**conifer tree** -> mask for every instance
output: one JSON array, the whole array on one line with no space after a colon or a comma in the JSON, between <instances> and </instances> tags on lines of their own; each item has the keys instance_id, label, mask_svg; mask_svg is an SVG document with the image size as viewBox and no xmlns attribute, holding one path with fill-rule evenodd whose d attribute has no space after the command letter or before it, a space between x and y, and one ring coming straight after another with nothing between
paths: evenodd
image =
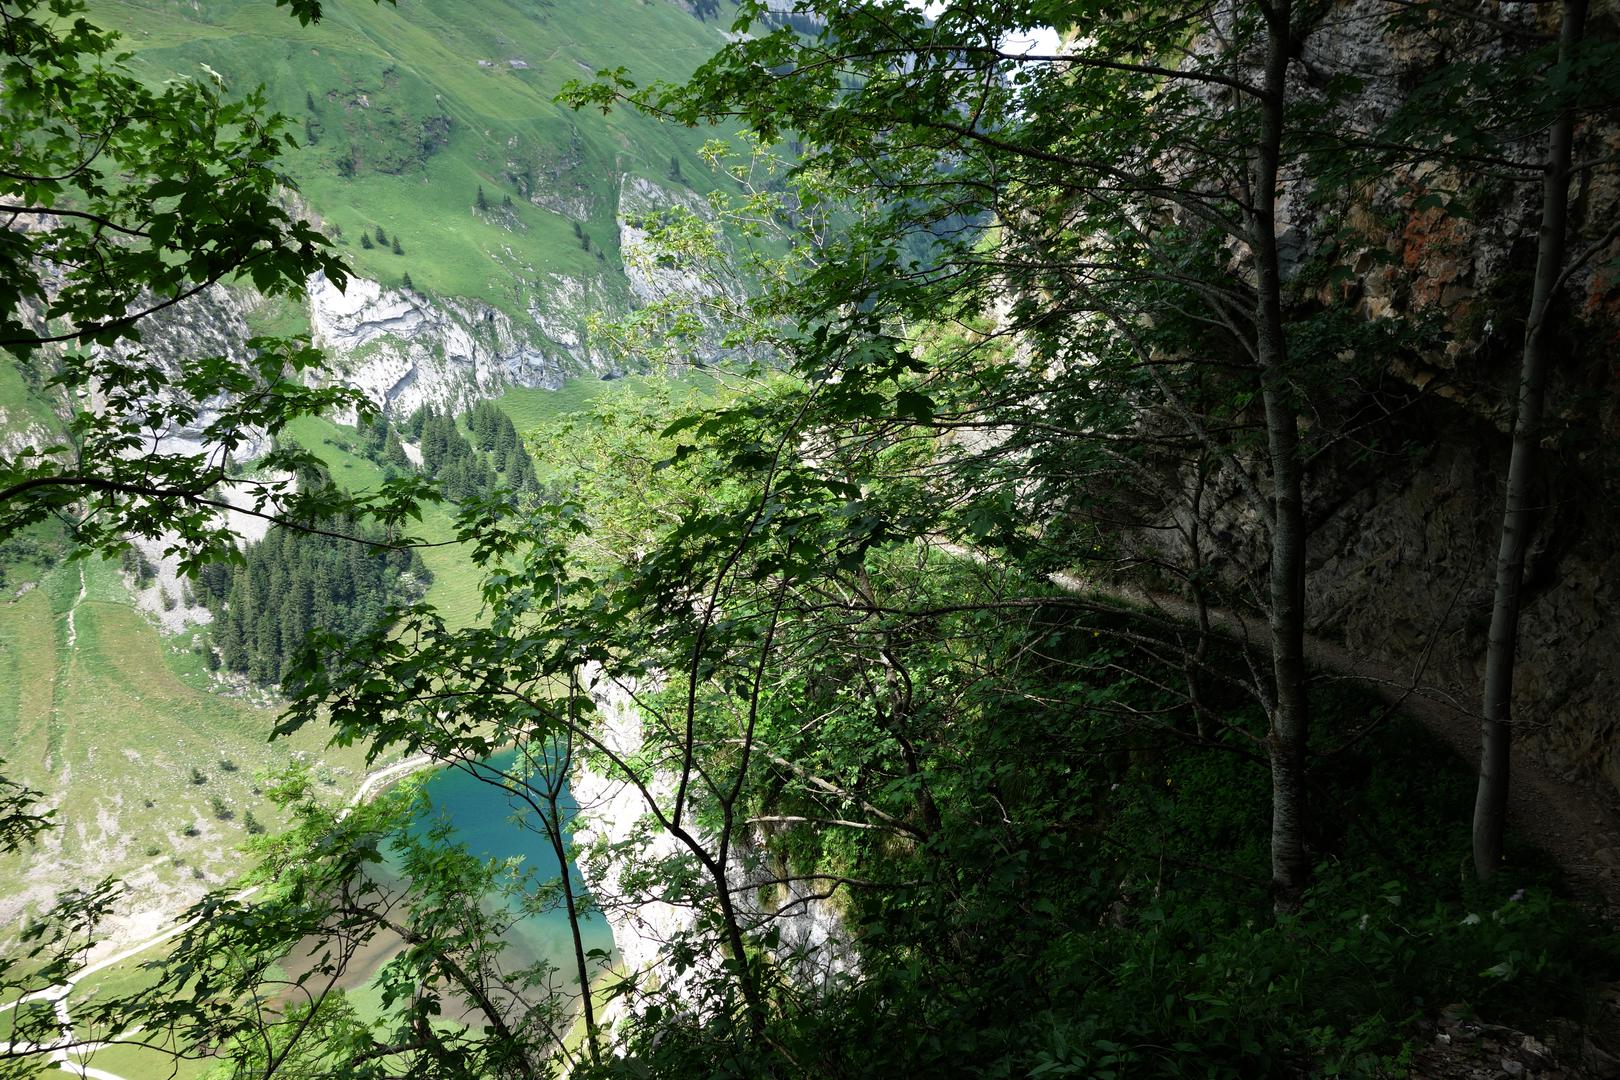
<instances>
[{"instance_id":1,"label":"conifer tree","mask_svg":"<svg viewBox=\"0 0 1620 1080\"><path fill-rule=\"evenodd\" d=\"M361 429L361 449L364 456L371 457L381 452L385 444L390 429L386 417L379 415L376 419Z\"/></svg>"},{"instance_id":2,"label":"conifer tree","mask_svg":"<svg viewBox=\"0 0 1620 1080\"><path fill-rule=\"evenodd\" d=\"M397 434L391 430L388 435L383 452L383 460L402 470L407 471L414 467Z\"/></svg>"},{"instance_id":3,"label":"conifer tree","mask_svg":"<svg viewBox=\"0 0 1620 1080\"><path fill-rule=\"evenodd\" d=\"M431 412L431 406L424 405L413 410L406 422L405 429L412 441L420 441L426 421Z\"/></svg>"}]
</instances>

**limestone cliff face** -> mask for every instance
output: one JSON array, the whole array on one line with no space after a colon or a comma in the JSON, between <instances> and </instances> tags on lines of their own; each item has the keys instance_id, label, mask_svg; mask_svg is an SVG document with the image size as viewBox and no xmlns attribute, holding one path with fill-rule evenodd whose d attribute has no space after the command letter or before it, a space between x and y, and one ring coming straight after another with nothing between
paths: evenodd
<instances>
[{"instance_id":1,"label":"limestone cliff face","mask_svg":"<svg viewBox=\"0 0 1620 1080\"><path fill-rule=\"evenodd\" d=\"M489 397L512 385L555 387L567 376L605 366L604 360L581 348L578 332L570 329L554 296L545 309L536 300L534 323L522 326L506 314L477 300L436 296L390 288L363 278L351 278L341 290L320 274L308 281L306 303L312 341L327 354L326 379L362 389L380 407L400 416L425 403L458 408ZM176 372L194 358L222 355L241 362L247 358L254 317L267 301L251 289L216 285L178 306L146 319L141 326L141 349ZM213 415L205 411L193 429L171 432L166 444L171 449L203 449L196 436ZM559 287L553 293L583 302L584 290ZM268 447L256 443L245 450L248 458ZM560 341L542 330L542 318Z\"/></svg>"},{"instance_id":2,"label":"limestone cliff face","mask_svg":"<svg viewBox=\"0 0 1620 1080\"><path fill-rule=\"evenodd\" d=\"M682 971L673 963L671 950L697 933L697 916L712 885L689 850L653 820L642 791L619 776L586 765L577 768L570 787L580 809L573 834L583 853L577 865L610 926L624 969L675 995L687 1008L701 1009L703 983L725 978L718 950L701 946ZM780 935L777 958L794 972L798 986L820 987L858 967L858 953L835 907L804 882L775 883L779 875L764 852L764 836L743 834L735 837L727 868L728 880L747 933L773 927ZM597 704L598 737L618 757L633 759L643 744L642 718L630 691L591 668L583 674ZM647 786L647 793L667 806L674 793L674 777L658 775ZM622 996L611 1005L603 1022L620 1021L634 1004Z\"/></svg>"},{"instance_id":3,"label":"limestone cliff face","mask_svg":"<svg viewBox=\"0 0 1620 1080\"><path fill-rule=\"evenodd\" d=\"M1314 629L1341 638L1353 649L1413 672L1428 654L1424 680L1448 688L1461 706L1477 710L1492 597L1492 578L1508 449L1506 437L1481 419L1464 414L1450 417L1441 439L1415 462L1348 482L1354 473L1325 473L1318 480L1320 494L1343 496L1336 505L1324 504L1311 543ZM1548 511L1540 523L1526 571L1515 690L1515 710L1521 744L1559 769L1620 786L1620 617L1620 523L1612 477L1595 476L1587 464L1553 453L1543 472Z\"/></svg>"},{"instance_id":4,"label":"limestone cliff face","mask_svg":"<svg viewBox=\"0 0 1620 1080\"><path fill-rule=\"evenodd\" d=\"M717 214L704 196L683 186L660 184L639 176L625 176L620 186L617 216L620 256L634 307L654 310L670 333L653 335L686 360L711 361L726 355L737 355L738 344L726 342L736 317L743 314L747 298L742 269L732 263L735 255L720 227ZM714 251L701 255L691 252L672 253L661 248L649 227L651 220L672 211L680 211L713 230Z\"/></svg>"},{"instance_id":5,"label":"limestone cliff face","mask_svg":"<svg viewBox=\"0 0 1620 1080\"><path fill-rule=\"evenodd\" d=\"M557 387L566 376L590 369L590 357L575 354L537 330L537 326L521 327L503 312L472 300L430 297L410 290L392 289L366 279L351 279L342 291L322 276L309 283L309 311L314 343L328 352L332 365L331 377L363 390L377 405L398 418L425 404L457 409L493 396L509 386ZM577 351L578 336L567 337Z\"/></svg>"},{"instance_id":6,"label":"limestone cliff face","mask_svg":"<svg viewBox=\"0 0 1620 1080\"><path fill-rule=\"evenodd\" d=\"M181 304L149 316L139 325L139 346L119 346L126 351L139 350L168 369L173 376L183 371L190 360L222 355L242 364L250 358L246 342L252 335L248 319L263 300L255 292L215 285ZM169 453L203 452L202 429L218 417L205 407L191 426L169 429L160 443L160 449ZM243 456L252 456L269 449L267 440L251 440L243 449ZM89 407L99 410L105 402L92 386Z\"/></svg>"},{"instance_id":7,"label":"limestone cliff face","mask_svg":"<svg viewBox=\"0 0 1620 1080\"><path fill-rule=\"evenodd\" d=\"M1478 710L1523 329L1539 224L1540 186L1533 169L1520 181L1480 185L1466 216L1425 204L1424 193L1457 190L1480 179L1457 168L1429 163L1392 171L1351 210L1347 221L1366 251L1352 280L1314 299L1373 319L1424 320L1436 329L1430 347L1389 359L1375 380L1328 388L1318 417L1383 416L1332 445L1315 430L1305 434L1323 447L1308 473L1309 609L1312 629L1449 692L1462 710ZM1539 473L1545 505L1527 565L1515 692L1519 744L1561 771L1620 788L1620 545L1620 278L1611 261L1620 245L1612 242L1603 254L1567 277L1558 306L1559 361L1552 379ZM1290 78L1307 82L1315 71L1354 70L1366 78L1362 94L1345 107L1363 125L1378 121L1451 45L1442 36L1389 31L1370 2L1346 0L1311 39ZM1570 251L1601 241L1620 217L1620 121L1581 124L1576 134L1576 158L1609 163L1576 173L1571 193ZM1267 558L1257 517L1233 488L1213 491L1208 557L1233 584L1257 581ZM1492 6L1485 14L1543 34L1557 29L1556 4ZM1293 190L1283 204L1296 243L1318 226ZM1590 33L1613 36L1620 4L1604 0L1592 5ZM1143 543L1185 557L1184 542L1161 534ZM1532 139L1516 152L1535 163L1542 147Z\"/></svg>"},{"instance_id":8,"label":"limestone cliff face","mask_svg":"<svg viewBox=\"0 0 1620 1080\"><path fill-rule=\"evenodd\" d=\"M631 290L637 301L643 304L671 297L704 293L707 288L702 278L693 272L662 264L649 242L649 234L643 223L648 215L672 208L680 208L702 218L710 217L706 200L687 190L668 188L641 177L627 175L621 185L618 214L619 244Z\"/></svg>"},{"instance_id":9,"label":"limestone cliff face","mask_svg":"<svg viewBox=\"0 0 1620 1080\"><path fill-rule=\"evenodd\" d=\"M661 264L641 223L646 216L675 206L708 217L707 201L692 191L625 174L620 181L616 218L623 261L621 280L611 283L618 270L586 279L538 269L528 285L517 316L476 298L438 296L355 277L341 289L321 275L308 282L307 311L314 344L326 351L330 368L326 378L360 388L381 408L402 417L424 403L458 410L514 386L556 388L570 375L616 371L618 362L592 343L588 323L593 315L612 315L668 297L703 298L721 289L714 278ZM263 302L251 289L216 287L148 320L142 326L143 348L176 366L190 357L224 355L243 360L253 315Z\"/></svg>"},{"instance_id":10,"label":"limestone cliff face","mask_svg":"<svg viewBox=\"0 0 1620 1080\"><path fill-rule=\"evenodd\" d=\"M1382 210L1403 223L1383 244L1391 259L1363 276L1341 297L1371 318L1434 318L1443 329L1437 345L1420 355L1397 358L1390 369L1398 388L1381 396L1407 412L1380 425L1365 447L1342 446L1326 454L1312 476L1311 615L1316 628L1403 670L1414 670L1428 652L1426 677L1452 690L1461 706L1477 709L1523 334L1539 221L1540 179L1485 188L1470 216L1419 207L1417 192L1455 187L1478 178L1422 165L1392 179ZM1612 360L1620 335L1620 280L1597 259L1570 275L1563 291L1558 331L1562 356L1553 378L1539 474L1545 504L1527 565L1516 677L1515 712L1522 744L1560 769L1620 787L1620 619L1620 370ZM1374 112L1444 45L1430 40L1425 50L1399 34L1348 30L1323 37L1324 63L1377 64L1368 110ZM1599 240L1620 217L1620 170L1612 164L1578 172L1571 191L1571 253ZM1612 119L1577 130L1577 158L1611 159L1620 145L1620 124ZM1491 10L1532 30L1556 31L1556 6L1512 5ZM1593 3L1589 33L1613 34L1617 5ZM1539 161L1539 140L1519 148L1525 160Z\"/></svg>"}]
</instances>

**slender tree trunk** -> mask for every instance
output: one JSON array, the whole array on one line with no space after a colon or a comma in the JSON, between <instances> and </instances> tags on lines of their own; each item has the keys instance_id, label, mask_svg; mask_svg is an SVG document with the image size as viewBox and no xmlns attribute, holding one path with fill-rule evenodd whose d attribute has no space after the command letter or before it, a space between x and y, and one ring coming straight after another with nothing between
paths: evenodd
<instances>
[{"instance_id":1,"label":"slender tree trunk","mask_svg":"<svg viewBox=\"0 0 1620 1080\"><path fill-rule=\"evenodd\" d=\"M750 1033L757 1039L763 1039L767 1031L767 1011L754 966L748 960L746 944L737 910L732 898L726 866L734 821L734 807L738 789L721 802L723 824L716 852L712 854L695 831L681 825L672 812L664 810L637 770L593 737L590 743L607 754L618 774L635 787L657 822L696 858L714 884L728 951L733 959L733 973L744 1000L744 1010Z\"/></svg>"},{"instance_id":2,"label":"slender tree trunk","mask_svg":"<svg viewBox=\"0 0 1620 1080\"><path fill-rule=\"evenodd\" d=\"M1487 650L1483 692L1481 760L1473 823L1473 855L1477 877L1488 880L1501 863L1508 797L1512 730L1511 703L1524 563L1537 512L1531 497L1550 357L1548 316L1564 261L1574 122L1574 101L1566 98L1550 131L1543 171L1543 199L1537 260L1523 348L1517 406L1496 566L1495 590ZM1564 0L1557 70L1569 75L1574 53L1584 28L1588 0Z\"/></svg>"},{"instance_id":3,"label":"slender tree trunk","mask_svg":"<svg viewBox=\"0 0 1620 1080\"><path fill-rule=\"evenodd\" d=\"M548 778L546 793L549 815L543 815L543 825L558 863L578 977L581 989L583 1016L586 1027L588 1051L593 1064L600 1064L599 1035L595 1016L590 976L572 881L572 872L563 838L563 820L561 803L561 788L571 770L572 754L572 736L570 732L562 761L557 764L554 777Z\"/></svg>"},{"instance_id":4,"label":"slender tree trunk","mask_svg":"<svg viewBox=\"0 0 1620 1080\"><path fill-rule=\"evenodd\" d=\"M1197 461L1195 486L1189 501L1190 510L1187 536L1192 567L1190 576L1191 590L1196 609L1198 632L1197 643L1191 657L1183 665L1193 719L1194 732L1201 739L1209 739L1211 732L1209 716L1204 704L1202 690L1203 682L1202 675L1212 631L1205 577L1205 561L1202 548L1204 540L1201 520L1203 497L1207 483L1209 455L1206 449Z\"/></svg>"},{"instance_id":5,"label":"slender tree trunk","mask_svg":"<svg viewBox=\"0 0 1620 1080\"><path fill-rule=\"evenodd\" d=\"M1269 29L1260 136L1253 169L1250 228L1257 287L1257 341L1271 470L1273 525L1269 581L1269 615L1274 687L1268 743L1273 785L1271 850L1274 895L1279 910L1296 908L1309 872L1305 846L1308 813L1305 776L1309 717L1305 686L1304 639L1305 525L1303 509L1303 469L1299 447L1297 415L1289 383L1287 342L1283 324L1281 267L1277 242L1276 205L1291 24L1289 3L1285 0L1267 9Z\"/></svg>"},{"instance_id":6,"label":"slender tree trunk","mask_svg":"<svg viewBox=\"0 0 1620 1080\"><path fill-rule=\"evenodd\" d=\"M581 987L583 1015L586 1027L588 1049L593 1064L600 1064L599 1034L594 1009L589 972L571 879L571 869L567 859L566 848L562 841L560 820L546 824L546 830L561 869L561 880L572 939L577 972ZM552 800L552 809L557 810L556 800Z\"/></svg>"},{"instance_id":7,"label":"slender tree trunk","mask_svg":"<svg viewBox=\"0 0 1620 1080\"><path fill-rule=\"evenodd\" d=\"M735 966L735 976L742 994L750 1030L756 1038L762 1038L766 1031L767 1013L754 968L749 959L739 917L730 891L729 878L725 866L729 845L722 843L720 858L715 858L699 852L700 859L708 870L715 885L729 951ZM728 838L730 827L728 811L726 828Z\"/></svg>"}]
</instances>

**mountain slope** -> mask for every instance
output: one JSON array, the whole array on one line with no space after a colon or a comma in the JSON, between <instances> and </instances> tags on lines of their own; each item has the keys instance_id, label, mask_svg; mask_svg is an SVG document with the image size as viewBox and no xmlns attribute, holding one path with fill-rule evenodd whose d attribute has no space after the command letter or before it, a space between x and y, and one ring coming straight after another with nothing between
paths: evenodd
<instances>
[{"instance_id":1,"label":"mountain slope","mask_svg":"<svg viewBox=\"0 0 1620 1080\"><path fill-rule=\"evenodd\" d=\"M97 0L91 18L123 32L134 71L153 80L218 72L234 94L264 85L271 106L290 116L299 146L286 160L306 206L335 235L359 275L396 289L408 278L417 295L473 300L511 318L517 334L556 365L527 364L554 382L558 371L605 365L587 344L585 319L591 312L621 310L633 302L631 284L619 262L620 194L627 184L668 190L670 201L731 183L708 169L696 151L712 132L686 131L627 112L577 114L551 100L567 80L623 65L640 78L681 78L723 43L718 22L702 22L666 0L614 0L588 5L502 0L399 0L398 7L353 0L327 5L324 21L304 29L266 0ZM509 381L535 382L532 370Z\"/></svg>"},{"instance_id":2,"label":"mountain slope","mask_svg":"<svg viewBox=\"0 0 1620 1080\"><path fill-rule=\"evenodd\" d=\"M459 407L515 384L557 386L571 371L605 365L586 342L585 316L634 303L633 285L618 263L622 190L634 190L640 211L650 190L690 199L716 183L695 151L711 132L685 132L626 113L576 114L550 101L566 79L623 63L642 76L679 77L716 49L721 33L667 1L613 0L587 6L505 0L400 0L397 8L361 0L328 2L323 23L303 29L269 0L91 0L89 18L123 33L131 68L153 81L218 73L235 94L263 83L272 107L290 115L300 145L285 158L305 207L334 233L358 275L348 298L315 282L313 308L219 286L143 325L144 345L176 364L214 353L238 354L250 333L322 332L335 365L403 415L424 399ZM110 872L134 882L130 910L161 910L236 872L247 810L269 825L277 820L254 775L306 753L345 791L363 766L358 752L325 749L317 732L287 744L265 745L275 711L252 695L226 696L204 671L192 632L167 637L137 608L127 577L110 563L59 564L60 530L42 528L0 547L0 752L8 775L47 791L71 826L41 849L0 861L0 881L32 881L32 889L0 889L0 916L9 921L61 888ZM0 370L0 446L57 442L68 403L11 364ZM457 621L477 614L476 578L459 551L434 548L435 600ZM348 429L309 419L292 432L329 458L342 480L362 486L377 479L335 445ZM521 411L529 424L599 385L588 379L538 404L532 390ZM446 513L435 511L429 525L447 531ZM233 810L224 817L211 806L216 795Z\"/></svg>"}]
</instances>

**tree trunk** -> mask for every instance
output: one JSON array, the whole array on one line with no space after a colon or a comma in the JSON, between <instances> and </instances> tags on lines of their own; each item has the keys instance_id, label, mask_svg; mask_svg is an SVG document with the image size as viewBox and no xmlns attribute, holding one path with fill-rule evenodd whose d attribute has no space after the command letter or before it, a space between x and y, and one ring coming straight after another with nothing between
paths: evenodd
<instances>
[{"instance_id":1,"label":"tree trunk","mask_svg":"<svg viewBox=\"0 0 1620 1080\"><path fill-rule=\"evenodd\" d=\"M700 859L708 870L715 885L728 947L734 966L734 974L744 999L745 1010L750 1030L756 1039L762 1039L766 1032L767 1013L754 968L748 956L739 918L730 892L729 879L724 863L729 847L729 843L722 843L718 859L699 853ZM729 840L729 820L726 827Z\"/></svg>"},{"instance_id":2,"label":"tree trunk","mask_svg":"<svg viewBox=\"0 0 1620 1080\"><path fill-rule=\"evenodd\" d=\"M561 825L559 819L547 825L546 830L561 869L561 878L572 941L577 974L580 981L583 1016L586 1028L587 1048L593 1064L600 1064L600 1040L594 1009L589 971L579 921L579 915L571 881L571 869L561 834Z\"/></svg>"},{"instance_id":3,"label":"tree trunk","mask_svg":"<svg viewBox=\"0 0 1620 1080\"><path fill-rule=\"evenodd\" d=\"M1289 383L1287 342L1283 324L1281 269L1276 230L1276 195L1280 163L1290 28L1290 8L1286 1L1268 9L1269 29L1260 138L1254 161L1249 226L1256 276L1257 343L1271 472L1273 525L1269 581L1269 615L1274 689L1267 740L1273 783L1271 854L1274 895L1279 911L1297 907L1310 869L1304 845L1309 812L1306 803L1306 755L1309 719L1305 685L1304 641L1305 525L1303 509L1303 467L1299 448L1297 415Z\"/></svg>"},{"instance_id":4,"label":"tree trunk","mask_svg":"<svg viewBox=\"0 0 1620 1080\"><path fill-rule=\"evenodd\" d=\"M1496 567L1495 591L1487 649L1482 704L1482 738L1479 777L1473 821L1473 854L1476 873L1481 880L1490 878L1501 864L1508 797L1512 730L1511 704L1524 560L1535 522L1533 481L1549 365L1548 316L1564 261L1574 122L1574 101L1566 97L1550 130L1543 170L1543 205L1532 297L1525 331L1516 414ZM1564 0L1557 69L1568 76L1585 21L1588 0Z\"/></svg>"},{"instance_id":5,"label":"tree trunk","mask_svg":"<svg viewBox=\"0 0 1620 1080\"><path fill-rule=\"evenodd\" d=\"M549 815L542 815L542 823L558 863L572 943L577 974L579 980L588 1051L592 1064L600 1064L600 1040L594 1009L589 969L580 924L580 919L572 881L572 871L563 837L563 812L560 804L562 785L571 771L572 754L572 736L570 731L562 761L557 765L555 783L549 783L545 791Z\"/></svg>"}]
</instances>

